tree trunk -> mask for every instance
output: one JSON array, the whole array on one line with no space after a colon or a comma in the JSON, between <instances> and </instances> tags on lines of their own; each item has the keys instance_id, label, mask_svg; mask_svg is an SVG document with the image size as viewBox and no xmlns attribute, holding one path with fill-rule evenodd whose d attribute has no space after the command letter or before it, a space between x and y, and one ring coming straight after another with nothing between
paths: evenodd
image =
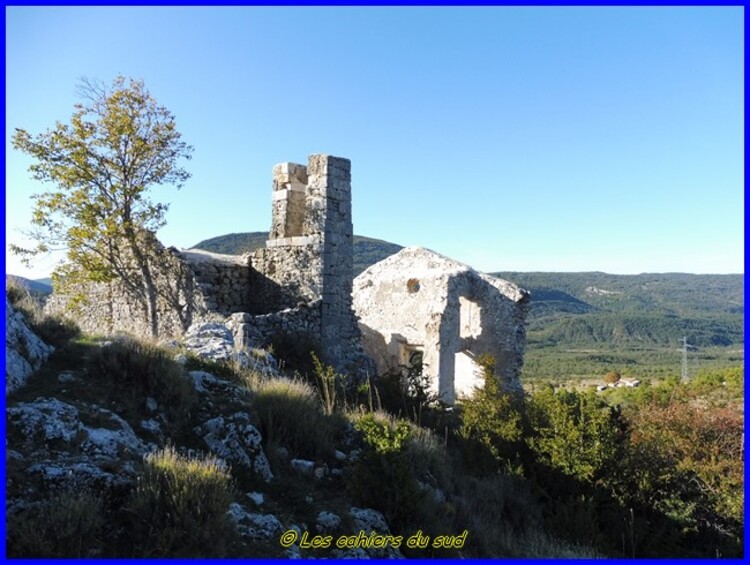
<instances>
[{"instance_id":1,"label":"tree trunk","mask_svg":"<svg viewBox=\"0 0 750 565\"><path fill-rule=\"evenodd\" d=\"M130 239L131 250L141 274L142 280L142 286L145 302L147 318L150 326L151 337L155 339L159 335L158 312L158 294L149 263L149 257L150 253L142 250L135 237Z\"/></svg>"},{"instance_id":2,"label":"tree trunk","mask_svg":"<svg viewBox=\"0 0 750 565\"><path fill-rule=\"evenodd\" d=\"M159 330L158 323L158 306L157 293L150 270L147 264L143 270L144 278L144 284L148 303L149 319L151 331L151 337L154 338L158 337Z\"/></svg>"}]
</instances>

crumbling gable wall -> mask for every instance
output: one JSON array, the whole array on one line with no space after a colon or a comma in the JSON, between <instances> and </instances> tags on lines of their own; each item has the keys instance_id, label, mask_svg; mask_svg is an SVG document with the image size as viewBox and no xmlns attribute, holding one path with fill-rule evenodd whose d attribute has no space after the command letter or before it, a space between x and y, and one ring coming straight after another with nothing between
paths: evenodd
<instances>
[{"instance_id":1,"label":"crumbling gable wall","mask_svg":"<svg viewBox=\"0 0 750 565\"><path fill-rule=\"evenodd\" d=\"M354 309L360 320L364 349L376 362L381 373L393 372L406 362L411 351L422 351L422 372L429 380L432 390L444 402L451 404L459 397L472 395L474 387L484 384L476 361L478 356L486 352L497 359L496 374L506 388L520 389L520 377L525 341L524 322L529 294L510 283L478 272L469 267L426 249L411 247L403 250L366 270L354 280Z\"/></svg>"}]
</instances>

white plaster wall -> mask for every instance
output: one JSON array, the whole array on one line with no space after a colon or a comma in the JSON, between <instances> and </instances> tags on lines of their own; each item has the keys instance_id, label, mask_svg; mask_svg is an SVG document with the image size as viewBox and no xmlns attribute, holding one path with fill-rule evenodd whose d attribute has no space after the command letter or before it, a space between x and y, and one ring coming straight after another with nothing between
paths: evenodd
<instances>
[{"instance_id":1,"label":"white plaster wall","mask_svg":"<svg viewBox=\"0 0 750 565\"><path fill-rule=\"evenodd\" d=\"M481 367L475 363L472 357L464 351L455 354L455 381L454 385L455 389L455 396L458 398L469 398L473 396L475 389L484 387L484 381Z\"/></svg>"}]
</instances>

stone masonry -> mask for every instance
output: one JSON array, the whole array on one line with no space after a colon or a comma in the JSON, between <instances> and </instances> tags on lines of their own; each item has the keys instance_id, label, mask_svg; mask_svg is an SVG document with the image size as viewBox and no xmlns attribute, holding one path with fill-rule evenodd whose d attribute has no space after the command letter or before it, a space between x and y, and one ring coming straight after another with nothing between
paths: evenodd
<instances>
[{"instance_id":1,"label":"stone masonry","mask_svg":"<svg viewBox=\"0 0 750 565\"><path fill-rule=\"evenodd\" d=\"M353 236L351 201L351 165L348 159L317 154L310 155L307 166L293 163L280 163L273 168L272 216L269 238L264 248L242 256L222 255L195 249L179 251L170 247L167 261L151 267L158 286L170 291L170 300L159 300L159 336L180 337L193 323L224 321L234 331L236 344L263 347L276 331L309 335L319 345L323 361L343 371L370 372L374 370L372 363L362 352L358 324L352 308ZM100 333L126 332L143 336L150 336L150 327L142 305L135 303L122 286L115 281L111 283L88 283L82 293L94 299L78 305L72 316L85 331ZM66 310L71 297L58 294L51 298L48 309L58 313Z\"/></svg>"},{"instance_id":2,"label":"stone masonry","mask_svg":"<svg viewBox=\"0 0 750 565\"><path fill-rule=\"evenodd\" d=\"M308 302L320 300L320 341L326 361L335 366L345 366L354 351L359 351L360 334L352 308L353 253L353 231L351 207L351 165L348 159L317 154L309 157L308 166L292 163L282 163L274 167L272 226L265 248L257 250L251 258L256 296L268 311L295 307Z\"/></svg>"}]
</instances>

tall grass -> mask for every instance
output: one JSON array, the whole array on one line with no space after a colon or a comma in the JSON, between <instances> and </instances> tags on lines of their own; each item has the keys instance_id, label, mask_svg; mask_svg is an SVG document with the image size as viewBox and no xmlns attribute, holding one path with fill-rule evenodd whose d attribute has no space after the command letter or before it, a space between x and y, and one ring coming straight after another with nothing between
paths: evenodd
<instances>
[{"instance_id":1,"label":"tall grass","mask_svg":"<svg viewBox=\"0 0 750 565\"><path fill-rule=\"evenodd\" d=\"M235 540L236 530L227 513L233 494L233 486L229 470L214 457L192 458L181 456L171 446L144 457L144 470L132 495L128 508L132 517L133 552L136 556L151 557L220 557L225 555Z\"/></svg>"},{"instance_id":2,"label":"tall grass","mask_svg":"<svg viewBox=\"0 0 750 565\"><path fill-rule=\"evenodd\" d=\"M100 348L92 354L87 363L88 374L92 378L114 385L122 396L140 402L148 396L153 396L167 411L173 421L184 420L195 397L195 393L192 383L185 374L183 367L177 363L163 350L149 343L133 339L127 339L114 342Z\"/></svg>"},{"instance_id":3,"label":"tall grass","mask_svg":"<svg viewBox=\"0 0 750 565\"><path fill-rule=\"evenodd\" d=\"M31 558L39 557L68 558L89 557L99 552L104 544L105 527L102 497L92 492L79 490L75 492L66 491L55 495L38 506L31 506L17 513L7 514L7 556Z\"/></svg>"},{"instance_id":4,"label":"tall grass","mask_svg":"<svg viewBox=\"0 0 750 565\"><path fill-rule=\"evenodd\" d=\"M336 437L343 424L342 418L336 414L329 416L323 413L318 396L310 385L300 379L275 378L255 381L252 386L253 392L252 408L259 431L266 442L284 447L296 456L313 459L320 458L329 458L334 454Z\"/></svg>"}]
</instances>

